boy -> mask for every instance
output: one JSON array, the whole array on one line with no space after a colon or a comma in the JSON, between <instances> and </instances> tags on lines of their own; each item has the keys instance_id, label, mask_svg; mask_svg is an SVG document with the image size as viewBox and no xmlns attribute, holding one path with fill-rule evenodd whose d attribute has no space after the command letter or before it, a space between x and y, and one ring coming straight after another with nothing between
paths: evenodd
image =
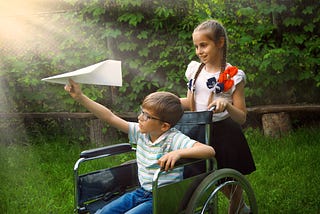
<instances>
[{"instance_id":1,"label":"boy","mask_svg":"<svg viewBox=\"0 0 320 214\"><path fill-rule=\"evenodd\" d=\"M173 128L183 114L183 109L179 98L173 94L168 92L156 92L148 95L144 100L141 106L141 112L138 118L138 123L130 122L126 121L112 113L109 109L93 101L83 94L78 84L70 79L69 84L65 86L65 90L69 92L72 97L100 119L128 134L131 143L137 144L137 155L138 175L141 188L125 194L96 212L100 214L113 213L111 214L120 213L152 213L152 180L154 172L160 167L165 169L167 173L159 177L159 186L167 183L171 183L182 179L182 173L181 169L168 170L173 168L177 160L181 158L209 158L215 155L214 149L210 146L195 141Z\"/></svg>"}]
</instances>

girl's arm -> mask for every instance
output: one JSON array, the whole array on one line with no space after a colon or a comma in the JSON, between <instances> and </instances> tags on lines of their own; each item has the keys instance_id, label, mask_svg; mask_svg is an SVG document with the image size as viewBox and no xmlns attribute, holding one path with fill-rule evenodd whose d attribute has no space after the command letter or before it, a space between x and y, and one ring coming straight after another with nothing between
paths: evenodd
<instances>
[{"instance_id":1,"label":"girl's arm","mask_svg":"<svg viewBox=\"0 0 320 214\"><path fill-rule=\"evenodd\" d=\"M233 103L227 103L226 108L226 109L230 115L233 120L240 124L244 124L246 121L247 112L246 107L244 89L244 85L245 85L243 81L240 82L240 83L236 85L236 88L234 92L232 97Z\"/></svg>"},{"instance_id":2,"label":"girl's arm","mask_svg":"<svg viewBox=\"0 0 320 214\"><path fill-rule=\"evenodd\" d=\"M246 108L244 90L244 82L242 81L236 85L236 88L232 96L232 103L228 102L227 100L223 98L219 98L219 99L213 101L208 107L209 108L214 105L217 107L214 111L216 113L222 112L226 110L234 121L240 124L241 124L245 123L246 119L247 112Z\"/></svg>"},{"instance_id":3,"label":"girl's arm","mask_svg":"<svg viewBox=\"0 0 320 214\"><path fill-rule=\"evenodd\" d=\"M65 85L65 90L68 91L71 96L82 105L100 119L106 122L112 126L126 133L128 133L129 127L128 122L119 117L112 113L109 109L102 105L92 100L82 93L79 84L70 79L69 81L69 85Z\"/></svg>"},{"instance_id":4,"label":"girl's arm","mask_svg":"<svg viewBox=\"0 0 320 214\"><path fill-rule=\"evenodd\" d=\"M192 146L194 147L189 148L181 149L169 152L163 156L158 160L158 164L167 171L170 169L172 169L177 161L182 158L193 158L204 159L214 157L215 153L215 151L213 147L197 142Z\"/></svg>"},{"instance_id":5,"label":"girl's arm","mask_svg":"<svg viewBox=\"0 0 320 214\"><path fill-rule=\"evenodd\" d=\"M188 90L187 95L187 97L185 98L180 98L181 103L183 107L185 110L189 110L191 109L190 106L191 92L192 91Z\"/></svg>"}]
</instances>

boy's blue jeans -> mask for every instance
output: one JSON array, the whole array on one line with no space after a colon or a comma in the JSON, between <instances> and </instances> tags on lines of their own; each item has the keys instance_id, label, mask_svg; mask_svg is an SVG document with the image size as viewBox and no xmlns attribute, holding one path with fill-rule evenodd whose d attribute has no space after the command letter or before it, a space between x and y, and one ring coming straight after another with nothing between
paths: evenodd
<instances>
[{"instance_id":1,"label":"boy's blue jeans","mask_svg":"<svg viewBox=\"0 0 320 214\"><path fill-rule=\"evenodd\" d=\"M111 202L95 213L98 214L124 214L122 213L131 214L152 214L153 207L152 198L152 192L147 191L142 188L138 188L138 189L131 192L125 194L119 198Z\"/></svg>"}]
</instances>

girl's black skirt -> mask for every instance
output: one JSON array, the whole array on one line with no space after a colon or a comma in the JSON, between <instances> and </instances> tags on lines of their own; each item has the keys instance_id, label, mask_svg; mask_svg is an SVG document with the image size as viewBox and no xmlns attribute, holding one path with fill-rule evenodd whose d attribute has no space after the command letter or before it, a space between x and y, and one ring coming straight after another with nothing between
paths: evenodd
<instances>
[{"instance_id":1,"label":"girl's black skirt","mask_svg":"<svg viewBox=\"0 0 320 214\"><path fill-rule=\"evenodd\" d=\"M216 155L217 164L219 169L224 168L231 168L236 170L240 172L245 175L249 174L256 170L255 164L249 147L246 139L243 133L241 126L230 118L213 123L211 133L212 133L211 140L211 145L215 149Z\"/></svg>"}]
</instances>

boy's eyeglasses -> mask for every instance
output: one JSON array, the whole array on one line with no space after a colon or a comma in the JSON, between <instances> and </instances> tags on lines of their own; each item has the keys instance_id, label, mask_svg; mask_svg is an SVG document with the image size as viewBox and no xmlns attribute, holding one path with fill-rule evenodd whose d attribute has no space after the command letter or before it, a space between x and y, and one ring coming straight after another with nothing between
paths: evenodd
<instances>
[{"instance_id":1,"label":"boy's eyeglasses","mask_svg":"<svg viewBox=\"0 0 320 214\"><path fill-rule=\"evenodd\" d=\"M148 119L152 119L162 121L160 118L157 118L150 115L142 110L142 107L140 107L140 114L138 115L140 115L142 120L145 121L150 120Z\"/></svg>"}]
</instances>

